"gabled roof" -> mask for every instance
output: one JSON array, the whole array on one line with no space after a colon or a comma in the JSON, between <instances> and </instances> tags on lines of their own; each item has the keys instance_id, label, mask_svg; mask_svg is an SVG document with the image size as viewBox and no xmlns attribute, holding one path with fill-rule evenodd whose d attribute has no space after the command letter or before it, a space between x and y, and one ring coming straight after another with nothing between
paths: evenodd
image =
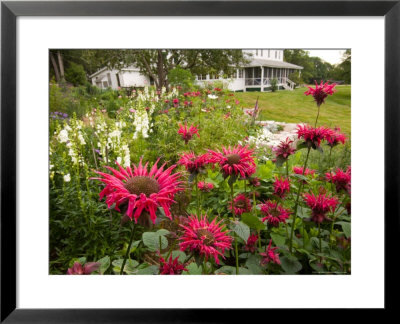
<instances>
[{"instance_id":1,"label":"gabled roof","mask_svg":"<svg viewBox=\"0 0 400 324\"><path fill-rule=\"evenodd\" d=\"M107 67L105 67L101 69L89 76L89 78L92 78L104 71L107 70Z\"/></svg>"},{"instance_id":2,"label":"gabled roof","mask_svg":"<svg viewBox=\"0 0 400 324\"><path fill-rule=\"evenodd\" d=\"M282 68L299 69L303 69L303 67L297 65L282 61L263 59L254 58L252 59L251 59L250 63L246 64L245 67L258 67L262 66L269 67Z\"/></svg>"}]
</instances>

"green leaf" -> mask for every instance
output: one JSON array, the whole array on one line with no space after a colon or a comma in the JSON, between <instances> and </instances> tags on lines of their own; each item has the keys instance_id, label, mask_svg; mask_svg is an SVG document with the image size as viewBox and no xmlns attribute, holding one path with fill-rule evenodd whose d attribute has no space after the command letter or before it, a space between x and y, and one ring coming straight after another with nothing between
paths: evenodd
<instances>
[{"instance_id":1,"label":"green leaf","mask_svg":"<svg viewBox=\"0 0 400 324\"><path fill-rule=\"evenodd\" d=\"M97 261L98 262L101 264L99 270L99 272L102 276L108 268L109 268L111 263L110 258L109 256L105 256Z\"/></svg>"},{"instance_id":2,"label":"green leaf","mask_svg":"<svg viewBox=\"0 0 400 324\"><path fill-rule=\"evenodd\" d=\"M139 275L155 275L159 274L159 267L155 265L152 265L145 268L139 269L136 274Z\"/></svg>"},{"instance_id":3,"label":"green leaf","mask_svg":"<svg viewBox=\"0 0 400 324\"><path fill-rule=\"evenodd\" d=\"M297 144L297 145L296 149L299 150L306 148L308 148L308 146L306 142L300 142L300 140Z\"/></svg>"},{"instance_id":4,"label":"green leaf","mask_svg":"<svg viewBox=\"0 0 400 324\"><path fill-rule=\"evenodd\" d=\"M130 260L128 259L124 267L124 272L128 274L137 274L135 273L139 270L135 269L139 264L136 260ZM119 260L115 260L112 262L113 268L114 273L118 274L120 273L123 261L123 259L117 259Z\"/></svg>"},{"instance_id":5,"label":"green leaf","mask_svg":"<svg viewBox=\"0 0 400 324\"><path fill-rule=\"evenodd\" d=\"M173 250L171 254L172 254L172 258L175 259L177 257L178 257L178 261L180 262L184 262L185 261L187 257L185 253L183 251L177 250Z\"/></svg>"},{"instance_id":6,"label":"green leaf","mask_svg":"<svg viewBox=\"0 0 400 324\"><path fill-rule=\"evenodd\" d=\"M160 236L161 238L161 249L164 249L168 247L168 242L167 238L163 235L157 232L147 232L143 233L142 238L144 245L154 252L154 251L158 251L160 248Z\"/></svg>"},{"instance_id":7,"label":"green leaf","mask_svg":"<svg viewBox=\"0 0 400 324\"><path fill-rule=\"evenodd\" d=\"M301 270L302 269L302 265L301 264L297 259L296 257L292 256L284 256L280 258L281 264L282 267L285 272L289 274L293 274Z\"/></svg>"},{"instance_id":8,"label":"green leaf","mask_svg":"<svg viewBox=\"0 0 400 324\"><path fill-rule=\"evenodd\" d=\"M271 233L270 235L271 235L272 240L276 246L284 246L286 239L285 237L275 233Z\"/></svg>"},{"instance_id":9,"label":"green leaf","mask_svg":"<svg viewBox=\"0 0 400 324\"><path fill-rule=\"evenodd\" d=\"M281 167L286 160L287 159L282 158L284 157L279 156L277 157L275 162L278 167Z\"/></svg>"},{"instance_id":10,"label":"green leaf","mask_svg":"<svg viewBox=\"0 0 400 324\"><path fill-rule=\"evenodd\" d=\"M249 226L241 222L237 222L239 223L234 223L234 225L233 229L236 234L246 242L247 242L248 239L250 235L250 230Z\"/></svg>"},{"instance_id":11,"label":"green leaf","mask_svg":"<svg viewBox=\"0 0 400 324\"><path fill-rule=\"evenodd\" d=\"M249 213L243 213L241 216L241 220L251 228L258 230L264 230L266 227L258 217L253 214Z\"/></svg>"},{"instance_id":12,"label":"green leaf","mask_svg":"<svg viewBox=\"0 0 400 324\"><path fill-rule=\"evenodd\" d=\"M168 235L170 232L168 230L164 229L159 229L156 233L160 234L161 235Z\"/></svg>"},{"instance_id":13,"label":"green leaf","mask_svg":"<svg viewBox=\"0 0 400 324\"><path fill-rule=\"evenodd\" d=\"M342 221L334 223L340 225L341 225L343 231L347 239L348 238L351 236L351 223L346 222Z\"/></svg>"},{"instance_id":14,"label":"green leaf","mask_svg":"<svg viewBox=\"0 0 400 324\"><path fill-rule=\"evenodd\" d=\"M230 275L235 274L236 274L236 268L231 266L222 266L222 267L218 269L213 273L217 274L222 273Z\"/></svg>"},{"instance_id":15,"label":"green leaf","mask_svg":"<svg viewBox=\"0 0 400 324\"><path fill-rule=\"evenodd\" d=\"M186 269L188 269L188 271L183 271L183 273L181 274L192 275L201 275L202 273L202 267L197 265L194 261L187 266L186 265Z\"/></svg>"}]
</instances>

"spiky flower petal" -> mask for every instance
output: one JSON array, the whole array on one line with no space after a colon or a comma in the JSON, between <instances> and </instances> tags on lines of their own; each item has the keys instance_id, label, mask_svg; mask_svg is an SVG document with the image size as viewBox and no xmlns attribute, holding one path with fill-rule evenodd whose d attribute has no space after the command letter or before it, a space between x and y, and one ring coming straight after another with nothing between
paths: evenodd
<instances>
[{"instance_id":1,"label":"spiky flower petal","mask_svg":"<svg viewBox=\"0 0 400 324\"><path fill-rule=\"evenodd\" d=\"M189 251L205 257L207 261L209 257L213 257L216 263L219 264L219 256L224 257L223 253L227 249L232 249L232 237L226 234L230 231L223 231L224 227L221 224L222 220L217 223L215 218L210 223L207 219L206 215L200 217L200 221L196 216L192 215L188 219L188 223L185 225L180 225L183 229L183 236L178 240L181 240L180 247L181 251L189 250Z\"/></svg>"},{"instance_id":2,"label":"spiky flower petal","mask_svg":"<svg viewBox=\"0 0 400 324\"><path fill-rule=\"evenodd\" d=\"M260 261L262 265L270 263L281 264L279 257L279 254L276 252L274 251L278 249L278 247L271 247L272 241L271 239L267 248L266 247L266 252L259 254L264 258Z\"/></svg>"},{"instance_id":3,"label":"spiky flower petal","mask_svg":"<svg viewBox=\"0 0 400 324\"><path fill-rule=\"evenodd\" d=\"M261 213L265 216L262 218L262 222L263 222L267 221L269 225L275 227L279 226L279 223L285 223L287 218L289 218L290 214L291 213L289 209L284 208L276 204L278 203L273 201L269 200L261 204Z\"/></svg>"},{"instance_id":4,"label":"spiky flower petal","mask_svg":"<svg viewBox=\"0 0 400 324\"><path fill-rule=\"evenodd\" d=\"M312 209L312 220L316 223L321 223L328 218L325 217L328 212L334 212L338 203L337 198L328 195L324 193L319 193L318 195L314 195L314 192L309 194L304 194L305 201L308 206Z\"/></svg>"},{"instance_id":5,"label":"spiky flower petal","mask_svg":"<svg viewBox=\"0 0 400 324\"><path fill-rule=\"evenodd\" d=\"M154 225L157 217L156 212L158 207L162 207L167 217L171 219L170 206L174 202L173 198L176 193L185 189L181 186L181 181L178 181L180 173L170 174L177 165L173 165L164 171L165 162L161 167L157 167L158 159L148 172L148 162L144 166L141 159L138 166L133 165L133 171L130 167L124 168L117 163L119 171L107 166L106 168L114 174L109 174L97 171L94 171L103 178L93 178L101 181L107 185L100 193L100 201L105 195L108 208L110 208L115 204L115 209L120 212L120 206L126 207L126 215L131 219L134 217L136 224L143 211L147 211L151 215L149 216Z\"/></svg>"},{"instance_id":6,"label":"spiky flower petal","mask_svg":"<svg viewBox=\"0 0 400 324\"><path fill-rule=\"evenodd\" d=\"M188 271L183 264L178 261L179 257L177 257L174 259L172 259L172 254L171 254L167 262L163 257L159 256L160 264L160 274L163 275L179 275L184 271Z\"/></svg>"},{"instance_id":7,"label":"spiky flower petal","mask_svg":"<svg viewBox=\"0 0 400 324\"><path fill-rule=\"evenodd\" d=\"M200 136L198 132L199 131L197 127L193 125L192 125L188 127L186 123L184 124L186 125L179 124L179 127L178 134L180 134L185 142L186 145L190 140L191 140L194 135L197 135L197 137L201 137Z\"/></svg>"},{"instance_id":8,"label":"spiky flower petal","mask_svg":"<svg viewBox=\"0 0 400 324\"><path fill-rule=\"evenodd\" d=\"M242 214L250 211L251 209L251 203L249 199L243 194L240 194L236 196L233 201L233 206L235 215L242 215ZM229 206L228 207L231 212L232 210L232 202L229 202Z\"/></svg>"},{"instance_id":9,"label":"spiky flower petal","mask_svg":"<svg viewBox=\"0 0 400 324\"><path fill-rule=\"evenodd\" d=\"M305 96L312 95L318 107L319 106L325 102L326 97L328 97L328 95L333 95L334 92L336 92L335 85L336 87L336 83L329 84L328 82L324 83L323 83L322 79L319 86L315 80L315 88L308 86L309 89L303 94L307 95Z\"/></svg>"},{"instance_id":10,"label":"spiky flower petal","mask_svg":"<svg viewBox=\"0 0 400 324\"><path fill-rule=\"evenodd\" d=\"M225 177L232 175L239 176L239 175L243 178L247 178L256 171L255 166L254 157L252 156L253 150L248 149L248 146L246 146L238 145L234 147L222 148L222 152L209 150L210 158L210 162L220 164L221 170Z\"/></svg>"}]
</instances>

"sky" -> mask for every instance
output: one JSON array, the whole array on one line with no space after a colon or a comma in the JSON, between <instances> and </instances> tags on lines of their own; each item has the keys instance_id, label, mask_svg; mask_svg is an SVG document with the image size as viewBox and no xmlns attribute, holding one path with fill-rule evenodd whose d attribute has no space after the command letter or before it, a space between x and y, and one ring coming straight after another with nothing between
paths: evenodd
<instances>
[{"instance_id":1,"label":"sky","mask_svg":"<svg viewBox=\"0 0 400 324\"><path fill-rule=\"evenodd\" d=\"M332 64L336 64L341 62L343 53L346 51L344 50L306 50L310 52L310 56L315 56L319 57L325 61Z\"/></svg>"}]
</instances>

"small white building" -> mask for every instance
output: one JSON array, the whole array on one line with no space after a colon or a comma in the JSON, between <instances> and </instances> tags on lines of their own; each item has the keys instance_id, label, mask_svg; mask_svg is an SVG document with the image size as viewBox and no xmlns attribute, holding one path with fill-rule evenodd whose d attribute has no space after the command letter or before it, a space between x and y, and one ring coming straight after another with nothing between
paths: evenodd
<instances>
[{"instance_id":1,"label":"small white building","mask_svg":"<svg viewBox=\"0 0 400 324\"><path fill-rule=\"evenodd\" d=\"M100 70L89 76L92 82L92 84L102 89L110 88L115 89L127 87L143 87L153 85L152 80L148 76L141 74L139 69L133 66L123 68L120 70L113 69L111 70L106 68L106 67Z\"/></svg>"},{"instance_id":2,"label":"small white building","mask_svg":"<svg viewBox=\"0 0 400 324\"><path fill-rule=\"evenodd\" d=\"M271 91L271 80L276 79L277 83L278 89L282 89L293 90L295 84L289 78L290 74L296 71L300 74L303 67L299 66L283 61L283 50L275 49L256 49L254 50L244 50L244 54L252 54L247 56L250 62L242 67L236 70L230 78L226 78L216 75L200 75L196 76L196 83L202 85L217 81L221 81L232 91ZM143 87L155 84L149 76L141 74L138 68L132 66L119 70L111 70L104 68L89 76L93 84L102 89L110 87L114 89L128 87Z\"/></svg>"}]
</instances>

